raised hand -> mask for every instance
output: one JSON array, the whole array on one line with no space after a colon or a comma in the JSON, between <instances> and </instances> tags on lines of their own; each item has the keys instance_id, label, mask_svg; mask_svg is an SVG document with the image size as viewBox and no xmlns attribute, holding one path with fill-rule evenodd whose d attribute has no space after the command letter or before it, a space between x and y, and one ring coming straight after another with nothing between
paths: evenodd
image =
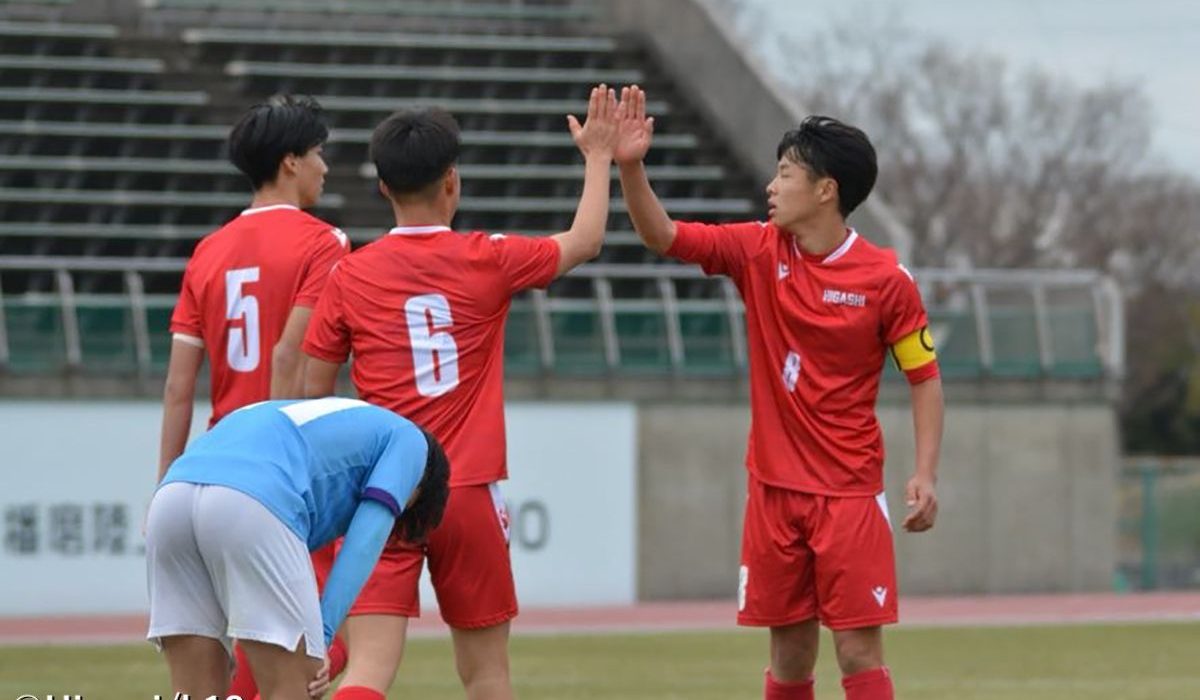
<instances>
[{"instance_id":1,"label":"raised hand","mask_svg":"<svg viewBox=\"0 0 1200 700\"><path fill-rule=\"evenodd\" d=\"M618 139L613 159L620 165L637 163L644 159L651 144L654 127L654 117L646 117L646 103L645 92L639 87L635 85L622 89L620 104L623 115L620 120Z\"/></svg>"},{"instance_id":2,"label":"raised hand","mask_svg":"<svg viewBox=\"0 0 1200 700\"><path fill-rule=\"evenodd\" d=\"M581 125L574 115L567 115L568 126L574 142L586 158L595 156L611 159L616 148L618 128L621 120L620 115L624 105L618 105L615 91L602 84L592 89L589 100L588 112L585 123Z\"/></svg>"}]
</instances>

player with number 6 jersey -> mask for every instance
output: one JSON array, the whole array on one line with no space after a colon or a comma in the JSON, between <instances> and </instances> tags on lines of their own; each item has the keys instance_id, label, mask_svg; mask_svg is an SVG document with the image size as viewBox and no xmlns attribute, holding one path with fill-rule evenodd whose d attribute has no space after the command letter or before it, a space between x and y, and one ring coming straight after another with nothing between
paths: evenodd
<instances>
[{"instance_id":1,"label":"player with number 6 jersey","mask_svg":"<svg viewBox=\"0 0 1200 700\"><path fill-rule=\"evenodd\" d=\"M451 495L444 520L424 546L388 550L345 622L351 647L346 676L335 700L381 700L390 685L402 653L407 618L419 615L418 582L423 562L427 559L443 619L451 626L460 675L470 700L511 698L507 656L508 626L518 611L507 543L507 518L496 483L507 477L503 397L503 349L505 322L513 294L528 288L541 287L600 252L608 211L610 170L617 118L616 93L602 86L593 89L585 125L569 116L569 128L585 159L583 190L572 228L549 237L453 232L449 227L462 191L456 166L460 145L458 124L441 110L396 113L376 128L370 145L381 192L390 200L397 225L381 238L345 258L331 274L327 290L318 305L302 348L309 356L305 390L312 397L332 394L339 366L353 354L352 378L361 398L396 411L426 429L443 444L451 462Z\"/></svg>"}]
</instances>

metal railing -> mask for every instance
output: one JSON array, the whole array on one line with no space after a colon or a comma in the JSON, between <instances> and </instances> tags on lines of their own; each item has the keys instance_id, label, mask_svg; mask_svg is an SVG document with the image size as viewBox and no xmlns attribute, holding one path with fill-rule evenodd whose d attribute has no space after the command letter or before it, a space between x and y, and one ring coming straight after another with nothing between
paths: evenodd
<instances>
[{"instance_id":1,"label":"metal railing","mask_svg":"<svg viewBox=\"0 0 1200 700\"><path fill-rule=\"evenodd\" d=\"M1017 309L1033 337L1028 339L1038 366L1031 373L1051 375L1063 362L1060 332L1052 315L1054 297L1070 296L1072 309L1087 323L1084 358L1103 378L1118 379L1124 375L1124 312L1120 291L1111 279L1093 271L915 269L914 273L930 311L934 335L940 346L953 340L978 368L978 376L1004 375L997 349L1000 339L994 327L1003 311ZM571 272L567 279L588 281L591 293L578 297L535 289L514 301L513 313L530 315L537 366L549 372L560 366L561 334L556 332L555 317L584 314L595 318L599 331L599 352L605 371L619 372L626 364L621 322L631 317L648 318L660 323L665 372L682 373L689 371L689 338L682 321L687 316L701 315L720 321L730 371L740 372L748 363L744 332L744 310L736 288L726 277L707 278L699 268L669 264L622 265L590 263ZM154 330L147 319L148 311L172 308L174 295L147 295L144 275L181 274L187 261L180 258L99 258L0 256L0 276L11 271L53 273L54 292L0 298L0 367L10 363L12 335L4 319L5 308L26 304L56 306L61 315L62 352L69 368L79 368L86 362L78 310L98 306L127 308L138 371L152 370ZM81 295L76 290L74 275L84 273L121 274L124 290L121 294ZM953 327L937 320L949 315L963 320L967 341L960 341ZM616 296L613 289L627 290L637 286L638 295Z\"/></svg>"},{"instance_id":2,"label":"metal railing","mask_svg":"<svg viewBox=\"0 0 1200 700\"><path fill-rule=\"evenodd\" d=\"M1193 457L1126 456L1121 470L1118 495L1120 504L1119 563L1115 584L1118 589L1153 590L1167 588L1200 588L1200 460Z\"/></svg>"}]
</instances>

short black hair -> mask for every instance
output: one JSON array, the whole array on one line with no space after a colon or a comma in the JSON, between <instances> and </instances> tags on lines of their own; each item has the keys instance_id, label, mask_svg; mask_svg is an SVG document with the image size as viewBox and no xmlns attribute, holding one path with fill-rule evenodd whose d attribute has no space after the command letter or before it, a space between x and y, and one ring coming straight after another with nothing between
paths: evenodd
<instances>
[{"instance_id":1,"label":"short black hair","mask_svg":"<svg viewBox=\"0 0 1200 700\"><path fill-rule=\"evenodd\" d=\"M288 95L276 95L264 103L255 105L242 115L232 128L228 140L228 154L230 162L248 178L254 190L258 191L264 184L275 181L283 159L289 155L302 156L327 141L329 133L320 104L313 98Z\"/></svg>"},{"instance_id":2,"label":"short black hair","mask_svg":"<svg viewBox=\"0 0 1200 700\"><path fill-rule=\"evenodd\" d=\"M785 133L777 149L777 159L787 156L792 160L808 167L816 177L830 177L838 183L839 210L844 218L855 210L870 193L877 179L878 169L875 149L866 134L860 129L827 116L814 115L805 118L798 128Z\"/></svg>"},{"instance_id":3,"label":"short black hair","mask_svg":"<svg viewBox=\"0 0 1200 700\"><path fill-rule=\"evenodd\" d=\"M408 110L394 113L377 126L371 138L369 155L376 168L379 178L393 194L413 194L421 191L438 181L457 160L461 149L460 128L455 118L443 109L431 108L420 110Z\"/></svg>"},{"instance_id":4,"label":"short black hair","mask_svg":"<svg viewBox=\"0 0 1200 700\"><path fill-rule=\"evenodd\" d=\"M422 430L428 446L427 457L423 476L417 486L417 496L413 503L405 508L396 521L393 531L393 537L408 543L419 543L424 541L430 532L440 524L449 494L449 480L450 466L448 458L438 440L429 433Z\"/></svg>"}]
</instances>

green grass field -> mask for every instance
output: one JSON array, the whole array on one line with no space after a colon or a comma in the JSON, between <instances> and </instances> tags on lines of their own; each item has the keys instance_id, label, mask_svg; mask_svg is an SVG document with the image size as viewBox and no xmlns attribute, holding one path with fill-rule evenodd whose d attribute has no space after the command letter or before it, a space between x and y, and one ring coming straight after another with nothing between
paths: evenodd
<instances>
[{"instance_id":1,"label":"green grass field","mask_svg":"<svg viewBox=\"0 0 1200 700\"><path fill-rule=\"evenodd\" d=\"M1200 698L1200 624L1169 624L947 629L895 629L887 635L889 663L896 677L898 697L925 700L1059 700ZM519 696L524 700L636 699L641 700L754 700L760 697L761 672L766 654L765 632L732 631L721 633L686 633L620 636L515 637L512 646L513 669ZM82 694L86 700L150 700L155 693L168 694L164 664L149 645L95 647L0 647L0 700L12 700L22 694ZM390 698L437 700L463 697L454 674L448 640L414 640ZM842 698L839 677L830 653L823 655L818 671L818 698Z\"/></svg>"}]
</instances>

